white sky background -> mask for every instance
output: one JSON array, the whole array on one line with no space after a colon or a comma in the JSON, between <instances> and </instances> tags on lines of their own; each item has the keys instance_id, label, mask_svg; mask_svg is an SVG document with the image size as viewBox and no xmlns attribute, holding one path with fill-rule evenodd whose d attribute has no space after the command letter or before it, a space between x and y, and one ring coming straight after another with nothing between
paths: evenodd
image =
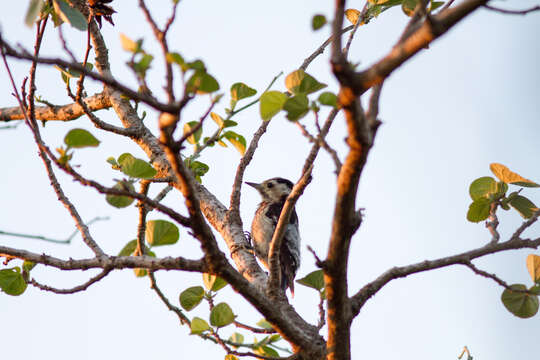
<instances>
[{"instance_id":1,"label":"white sky background","mask_svg":"<svg viewBox=\"0 0 540 360\"><path fill-rule=\"evenodd\" d=\"M505 16L480 9L393 74L386 82L380 105L381 125L360 185L357 205L365 208L366 218L351 247L349 290L351 294L389 268L453 254L484 245L490 237L483 225L466 222L465 216L469 202L468 187L473 178L490 175L489 162L500 162L533 181L540 181L539 153L540 73L537 66L540 60L540 13L524 16ZM111 358L176 359L191 355L220 360L225 354L219 346L188 335L190 329L181 326L149 288L148 279L135 278L131 270L116 272L84 292L73 295L55 295L30 287L21 297L0 296L0 346L3 358L82 359ZM455 359L466 344L476 359L505 359L536 358L540 317L520 320L505 310L499 299L503 288L463 267L456 266L393 281L368 302L353 323L352 348L354 359ZM317 12L332 18L332 1L274 1L270 2L232 1L182 1L169 39L171 50L180 52L187 60L202 59L226 95L216 109L223 115L229 100L228 89L233 82L242 81L261 92L280 70L287 74L299 66L329 35L330 27L312 33L309 20ZM28 130L23 123L15 130L0 130L2 176L1 187L0 230L66 238L75 226L64 207L56 199ZM273 121L244 177L248 181L260 181L276 175L296 180L310 147L294 125L280 113ZM335 180L329 156L323 151L316 162L313 181L297 205L303 242L325 257L330 229ZM57 170L64 188L86 221L98 216L111 216L111 220L90 226L92 235L107 252L115 255L136 233L137 219L135 207L119 210L111 207L92 189L82 188ZM73 161L84 175L110 185L120 176L104 160L128 151L139 157L145 156L133 143L95 129L87 118L69 123L48 123L42 132L50 147L59 146L70 128L85 127L103 142L98 148L77 151ZM114 2L116 27L103 26L114 74L124 83L135 85L134 77L124 64L130 56L120 48L119 36L121 32L134 39L145 36L144 48L152 54L160 54L135 0ZM387 52L398 37L407 19L399 9L393 9L358 30L349 57L363 68ZM211 148L201 158L212 167L202 182L227 204L239 154L233 149ZM475 261L480 268L497 274L509 283L532 284L524 263L531 250L523 250ZM19 42L29 49L33 46L33 32L22 23L28 1L14 2L0 16L3 36L12 43ZM69 247L0 235L0 244L64 257L83 258L92 256L78 236ZM40 282L65 289L86 281L95 271L67 273L38 265L31 274ZM57 70L39 68L37 94L56 104L69 103ZM156 274L159 283L174 304L183 288L201 283L200 275L171 272ZM217 301L228 301L241 322L257 322L261 317L228 287L219 293ZM317 317L317 296L313 290L299 286L292 304L314 324ZM179 244L155 249L158 256L177 255L199 258L199 245L182 230ZM328 66L328 51L307 69L334 92L338 89ZM235 118L248 142L260 122L257 106ZM251 188L243 192L241 211L247 231L259 198ZM148 78L153 91L164 100L162 62L158 55ZM64 25L64 32L77 56L82 58L86 35ZM329 141L344 157L345 151L343 118L337 117ZM522 219L513 211L500 215L503 239L516 228ZM0 106L15 106L4 68L0 72ZM56 32L48 30L43 54L64 57ZM207 107L208 98L192 103L182 116L185 121L197 120ZM152 12L162 22L169 12L170 1L148 1ZM315 269L313 258L304 248L299 278ZM30 65L9 60L19 85ZM171 193L165 203L183 212L184 206L178 194ZM188 315L208 318L204 303ZM527 7L535 3L522 1L514 3L500 2L499 6ZM97 113L104 120L117 123L112 110ZM524 190L536 204L540 203L540 191ZM155 129L156 114L151 111L144 123ZM348 7L362 8L363 2L350 1ZM540 233L538 226L525 234L537 237ZM285 90L282 76L273 88ZM212 133L214 124L208 120L205 132ZM311 126L314 119L309 115L301 121ZM166 218L152 212L149 219ZM222 334L234 332L231 325ZM100 87L89 86L90 94Z\"/></svg>"}]
</instances>

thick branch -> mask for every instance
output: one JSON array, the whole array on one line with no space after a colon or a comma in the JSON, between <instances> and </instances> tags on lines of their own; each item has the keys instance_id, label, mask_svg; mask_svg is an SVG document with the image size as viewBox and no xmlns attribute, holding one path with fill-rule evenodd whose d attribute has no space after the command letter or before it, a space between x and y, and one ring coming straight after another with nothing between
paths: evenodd
<instances>
[{"instance_id":1,"label":"thick branch","mask_svg":"<svg viewBox=\"0 0 540 360\"><path fill-rule=\"evenodd\" d=\"M47 121L67 121L74 120L84 115L84 110L80 105L76 103L61 105L57 105L35 106L35 114L36 120ZM91 112L109 108L112 106L107 96L103 93L99 93L93 96L83 99ZM19 107L0 108L0 121L22 120L25 117Z\"/></svg>"},{"instance_id":2,"label":"thick branch","mask_svg":"<svg viewBox=\"0 0 540 360\"><path fill-rule=\"evenodd\" d=\"M417 30L413 31L407 39L399 43L382 59L364 71L355 74L351 84L355 94L359 96L373 86L381 82L386 78L397 68L421 50L427 47L429 44L442 35L464 18L480 7L485 5L488 0L468 0L452 8L446 10L428 18Z\"/></svg>"}]
</instances>

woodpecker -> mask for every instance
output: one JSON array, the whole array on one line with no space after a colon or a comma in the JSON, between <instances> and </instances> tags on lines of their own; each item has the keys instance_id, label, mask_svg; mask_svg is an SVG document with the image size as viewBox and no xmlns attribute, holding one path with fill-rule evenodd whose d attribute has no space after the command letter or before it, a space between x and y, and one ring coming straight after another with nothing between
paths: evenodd
<instances>
[{"instance_id":1,"label":"woodpecker","mask_svg":"<svg viewBox=\"0 0 540 360\"><path fill-rule=\"evenodd\" d=\"M255 253L264 266L269 270L269 254L270 244L282 210L286 199L293 187L293 183L287 179L276 177L265 181L261 183L246 182L246 184L253 187L260 193L262 200L257 209L252 223L251 234ZM284 291L289 288L294 298L294 280L297 271L300 265L300 239L298 222L298 218L295 210L293 209L289 222L286 226L280 251L281 282L281 286Z\"/></svg>"}]
</instances>

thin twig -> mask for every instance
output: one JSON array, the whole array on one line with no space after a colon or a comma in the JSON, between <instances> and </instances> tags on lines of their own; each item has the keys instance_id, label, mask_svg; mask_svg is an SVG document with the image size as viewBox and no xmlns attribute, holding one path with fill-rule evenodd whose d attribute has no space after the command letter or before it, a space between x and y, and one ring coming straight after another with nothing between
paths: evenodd
<instances>
[{"instance_id":1,"label":"thin twig","mask_svg":"<svg viewBox=\"0 0 540 360\"><path fill-rule=\"evenodd\" d=\"M504 281L495 275L479 269L470 261L469 260L465 260L461 263L471 269L473 272L483 277L485 277L493 280L498 284L508 290L515 292L520 292L535 295L527 290L514 289Z\"/></svg>"},{"instance_id":2,"label":"thin twig","mask_svg":"<svg viewBox=\"0 0 540 360\"><path fill-rule=\"evenodd\" d=\"M516 15L525 15L532 12L540 10L540 5L537 5L531 8L522 10L517 10L503 9L491 6L491 5L486 4L482 6L489 10L505 14Z\"/></svg>"},{"instance_id":3,"label":"thin twig","mask_svg":"<svg viewBox=\"0 0 540 360\"><path fill-rule=\"evenodd\" d=\"M41 284L34 279L30 279L29 283L34 286L40 289L40 290L52 292L58 294L71 294L79 292L84 291L92 285L96 283L108 275L112 270L112 268L105 268L104 270L94 277L93 277L83 284L72 288L66 289L60 289L56 288L46 285Z\"/></svg>"},{"instance_id":4,"label":"thin twig","mask_svg":"<svg viewBox=\"0 0 540 360\"><path fill-rule=\"evenodd\" d=\"M43 236L39 235L35 235L9 232L0 230L0 235L4 235L24 238L29 239L34 239L53 243L64 244L70 244L74 237L80 232L77 228L70 236L65 239L56 239ZM109 217L95 217L95 218L87 222L86 225L89 226L93 223L97 221L104 220L109 220Z\"/></svg>"},{"instance_id":5,"label":"thin twig","mask_svg":"<svg viewBox=\"0 0 540 360\"><path fill-rule=\"evenodd\" d=\"M160 299L166 306L169 310L175 313L178 317L181 324L190 324L189 318L183 313L181 309L171 304L170 302L158 286L155 278L154 271L149 271L150 286L152 290L154 290Z\"/></svg>"}]
</instances>

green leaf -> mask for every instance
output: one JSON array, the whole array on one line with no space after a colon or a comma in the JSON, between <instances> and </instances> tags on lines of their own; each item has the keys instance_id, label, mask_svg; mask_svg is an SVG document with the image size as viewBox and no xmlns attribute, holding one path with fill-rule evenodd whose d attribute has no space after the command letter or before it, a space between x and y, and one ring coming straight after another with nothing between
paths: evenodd
<instances>
[{"instance_id":1,"label":"green leaf","mask_svg":"<svg viewBox=\"0 0 540 360\"><path fill-rule=\"evenodd\" d=\"M118 254L118 256L130 256L134 254L137 248L137 239L136 239L129 241L122 249ZM145 254L149 256L155 257L155 253L151 251L149 247L145 245L144 244Z\"/></svg>"},{"instance_id":2,"label":"green leaf","mask_svg":"<svg viewBox=\"0 0 540 360\"><path fill-rule=\"evenodd\" d=\"M405 14L410 17L411 16L414 14L414 11L418 3L418 0L403 0L402 5L402 9Z\"/></svg>"},{"instance_id":3,"label":"green leaf","mask_svg":"<svg viewBox=\"0 0 540 360\"><path fill-rule=\"evenodd\" d=\"M173 63L177 64L180 68L182 72L186 72L189 68L185 61L181 55L175 52L173 53L167 53L166 58L166 59L169 63Z\"/></svg>"},{"instance_id":4,"label":"green leaf","mask_svg":"<svg viewBox=\"0 0 540 360\"><path fill-rule=\"evenodd\" d=\"M187 63L187 67L192 70L206 72L206 67L203 61L198 59L194 61Z\"/></svg>"},{"instance_id":5,"label":"green leaf","mask_svg":"<svg viewBox=\"0 0 540 360\"><path fill-rule=\"evenodd\" d=\"M319 90L326 87L327 85L319 82L314 78L303 70L299 69L291 73L287 76L285 80L285 84L287 88L291 93L296 94L310 94Z\"/></svg>"},{"instance_id":6,"label":"green leaf","mask_svg":"<svg viewBox=\"0 0 540 360\"><path fill-rule=\"evenodd\" d=\"M531 218L536 211L538 211L538 207L527 198L521 195L517 195L508 201L511 207L512 206L522 217L526 219Z\"/></svg>"},{"instance_id":7,"label":"green leaf","mask_svg":"<svg viewBox=\"0 0 540 360\"><path fill-rule=\"evenodd\" d=\"M359 10L355 9L349 9L345 10L345 15L348 20L354 25L355 25L359 18L360 12Z\"/></svg>"},{"instance_id":8,"label":"green leaf","mask_svg":"<svg viewBox=\"0 0 540 360\"><path fill-rule=\"evenodd\" d=\"M33 262L28 260L24 260L22 267L24 272L30 272L36 265L37 264Z\"/></svg>"},{"instance_id":9,"label":"green leaf","mask_svg":"<svg viewBox=\"0 0 540 360\"><path fill-rule=\"evenodd\" d=\"M482 198L486 198L490 195L496 193L498 189L497 186L497 182L491 177L481 177L474 180L471 184L469 188L469 194L473 201Z\"/></svg>"},{"instance_id":10,"label":"green leaf","mask_svg":"<svg viewBox=\"0 0 540 360\"><path fill-rule=\"evenodd\" d=\"M8 295L17 296L21 295L27 289L27 284L24 279L18 266L13 268L0 270L0 289Z\"/></svg>"},{"instance_id":11,"label":"green leaf","mask_svg":"<svg viewBox=\"0 0 540 360\"><path fill-rule=\"evenodd\" d=\"M437 9L444 4L444 1L432 1L431 3L430 12L432 12Z\"/></svg>"},{"instance_id":12,"label":"green leaf","mask_svg":"<svg viewBox=\"0 0 540 360\"><path fill-rule=\"evenodd\" d=\"M187 138L188 142L192 144L197 144L199 141L201 137L202 133L202 126L201 126L191 135ZM184 135L193 131L199 124L199 122L195 121L191 121L189 122L184 124L183 128L184 134Z\"/></svg>"},{"instance_id":13,"label":"green leaf","mask_svg":"<svg viewBox=\"0 0 540 360\"><path fill-rule=\"evenodd\" d=\"M197 161L192 161L189 166L192 170L196 178L200 183L201 181L201 177L205 175L209 170L209 166L201 162Z\"/></svg>"},{"instance_id":14,"label":"green leaf","mask_svg":"<svg viewBox=\"0 0 540 360\"><path fill-rule=\"evenodd\" d=\"M75 28L81 31L86 31L88 26L86 19L83 14L76 9L71 7L65 0L55 0L53 1L55 11L60 17L64 22L68 23Z\"/></svg>"},{"instance_id":15,"label":"green leaf","mask_svg":"<svg viewBox=\"0 0 540 360\"><path fill-rule=\"evenodd\" d=\"M106 159L107 163L112 164L110 165L114 168L112 169L120 169L120 165L117 162L115 158L111 156Z\"/></svg>"},{"instance_id":16,"label":"green leaf","mask_svg":"<svg viewBox=\"0 0 540 360\"><path fill-rule=\"evenodd\" d=\"M506 183L520 186L525 187L540 187L540 185L532 181L525 178L518 174L511 171L504 165L497 163L490 164L490 169L497 178Z\"/></svg>"},{"instance_id":17,"label":"green leaf","mask_svg":"<svg viewBox=\"0 0 540 360\"><path fill-rule=\"evenodd\" d=\"M539 301L537 296L529 294L522 292L516 292L511 290L505 289L501 296L501 300L508 311L509 311L514 315L521 318L528 318L534 316L538 312L539 306ZM527 290L526 286L522 284L515 284L510 286L511 289L516 290Z\"/></svg>"},{"instance_id":18,"label":"green leaf","mask_svg":"<svg viewBox=\"0 0 540 360\"><path fill-rule=\"evenodd\" d=\"M191 321L190 327L191 329L191 334L200 334L210 329L209 325L205 320L198 317L194 317Z\"/></svg>"},{"instance_id":19,"label":"green leaf","mask_svg":"<svg viewBox=\"0 0 540 360\"><path fill-rule=\"evenodd\" d=\"M527 257L526 262L527 268L532 279L534 283L540 283L540 256L533 254L529 254Z\"/></svg>"},{"instance_id":20,"label":"green leaf","mask_svg":"<svg viewBox=\"0 0 540 360\"><path fill-rule=\"evenodd\" d=\"M312 29L316 31L317 30L323 27L327 22L327 20L325 16L320 14L316 14L318 15L314 15L312 19Z\"/></svg>"},{"instance_id":21,"label":"green leaf","mask_svg":"<svg viewBox=\"0 0 540 360\"><path fill-rule=\"evenodd\" d=\"M224 123L224 128L231 127L238 125L238 123L234 121L230 120L225 120Z\"/></svg>"},{"instance_id":22,"label":"green leaf","mask_svg":"<svg viewBox=\"0 0 540 360\"><path fill-rule=\"evenodd\" d=\"M150 67L150 65L154 58L152 55L148 54L144 54L139 61L133 64L133 68L135 72L139 74L143 77L145 77L146 73L146 72Z\"/></svg>"},{"instance_id":23,"label":"green leaf","mask_svg":"<svg viewBox=\"0 0 540 360\"><path fill-rule=\"evenodd\" d=\"M106 200L109 204L117 208L123 208L128 206L132 204L134 200L133 198L127 196L111 195L107 195ZM112 188L123 190L135 191L134 187L132 183L128 181L123 180L116 183Z\"/></svg>"},{"instance_id":24,"label":"green leaf","mask_svg":"<svg viewBox=\"0 0 540 360\"><path fill-rule=\"evenodd\" d=\"M137 240L135 239L136 240L132 240L127 243L118 254L118 256L131 256L135 251L137 247Z\"/></svg>"},{"instance_id":25,"label":"green leaf","mask_svg":"<svg viewBox=\"0 0 540 360\"><path fill-rule=\"evenodd\" d=\"M41 11L45 3L41 0L31 0L28 7L25 17L25 23L28 27L32 27L37 18Z\"/></svg>"},{"instance_id":26,"label":"green leaf","mask_svg":"<svg viewBox=\"0 0 540 360\"><path fill-rule=\"evenodd\" d=\"M146 241L152 246L158 246L175 244L179 239L179 231L178 227L174 224L168 221L162 220L152 220L147 222L146 227L146 233L145 231Z\"/></svg>"},{"instance_id":27,"label":"green leaf","mask_svg":"<svg viewBox=\"0 0 540 360\"><path fill-rule=\"evenodd\" d=\"M216 292L218 291L227 285L227 282L219 276L206 273L203 273L203 282L206 288L211 291Z\"/></svg>"},{"instance_id":28,"label":"green leaf","mask_svg":"<svg viewBox=\"0 0 540 360\"><path fill-rule=\"evenodd\" d=\"M291 121L296 121L302 118L308 113L309 109L309 102L307 96L304 94L299 94L292 97L288 98L283 107L283 108L287 113L287 118Z\"/></svg>"},{"instance_id":29,"label":"green leaf","mask_svg":"<svg viewBox=\"0 0 540 360\"><path fill-rule=\"evenodd\" d=\"M239 344L245 343L244 342L244 337L242 334L235 332L229 337L229 341Z\"/></svg>"},{"instance_id":30,"label":"green leaf","mask_svg":"<svg viewBox=\"0 0 540 360\"><path fill-rule=\"evenodd\" d=\"M204 289L200 286L195 286L189 288L185 290L181 293L179 298L181 306L187 311L194 309L198 305L199 305L202 300L204 296Z\"/></svg>"},{"instance_id":31,"label":"green leaf","mask_svg":"<svg viewBox=\"0 0 540 360\"><path fill-rule=\"evenodd\" d=\"M337 106L337 96L331 92L324 92L319 95L318 101L323 105L330 106L336 108Z\"/></svg>"},{"instance_id":32,"label":"green leaf","mask_svg":"<svg viewBox=\"0 0 540 360\"><path fill-rule=\"evenodd\" d=\"M123 173L131 177L148 179L152 178L156 175L157 171L147 162L141 159L135 158L129 153L124 153L118 157L117 161L120 166Z\"/></svg>"},{"instance_id":33,"label":"green leaf","mask_svg":"<svg viewBox=\"0 0 540 360\"><path fill-rule=\"evenodd\" d=\"M233 84L230 89L231 96L231 100L234 100L236 102L242 99L253 96L257 93L257 91L243 83L239 82L238 82L234 84Z\"/></svg>"},{"instance_id":34,"label":"green leaf","mask_svg":"<svg viewBox=\"0 0 540 360\"><path fill-rule=\"evenodd\" d=\"M228 131L223 134L223 137L227 139L240 153L242 155L244 155L246 150L246 141L244 137L243 136L232 131Z\"/></svg>"},{"instance_id":35,"label":"green leaf","mask_svg":"<svg viewBox=\"0 0 540 360\"><path fill-rule=\"evenodd\" d=\"M211 93L216 91L220 88L219 84L216 79L204 71L202 70L197 70L186 83L186 91L189 93L193 93L204 94Z\"/></svg>"},{"instance_id":36,"label":"green leaf","mask_svg":"<svg viewBox=\"0 0 540 360\"><path fill-rule=\"evenodd\" d=\"M279 358L279 353L271 347L264 345L255 349L255 353L259 354L260 355L270 357Z\"/></svg>"},{"instance_id":37,"label":"green leaf","mask_svg":"<svg viewBox=\"0 0 540 360\"><path fill-rule=\"evenodd\" d=\"M474 222L478 222L488 219L489 215L491 204L490 200L486 198L479 198L471 203L469 207L467 214L467 220Z\"/></svg>"},{"instance_id":38,"label":"green leaf","mask_svg":"<svg viewBox=\"0 0 540 360\"><path fill-rule=\"evenodd\" d=\"M540 284L537 284L533 286L528 290L532 293L538 295L540 295Z\"/></svg>"},{"instance_id":39,"label":"green leaf","mask_svg":"<svg viewBox=\"0 0 540 360\"><path fill-rule=\"evenodd\" d=\"M285 94L278 91L269 91L262 94L260 98L260 115L263 120L268 121L280 111L282 110L283 106L287 99L287 97Z\"/></svg>"},{"instance_id":40,"label":"green leaf","mask_svg":"<svg viewBox=\"0 0 540 360\"><path fill-rule=\"evenodd\" d=\"M255 324L259 326L259 327L270 330L273 330L273 326L265 319L262 319Z\"/></svg>"},{"instance_id":41,"label":"green leaf","mask_svg":"<svg viewBox=\"0 0 540 360\"><path fill-rule=\"evenodd\" d=\"M305 286L310 287L319 291L323 289L325 285L324 280L323 271L321 270L317 270L310 273L303 278L298 280L296 280L296 282Z\"/></svg>"},{"instance_id":42,"label":"green leaf","mask_svg":"<svg viewBox=\"0 0 540 360\"><path fill-rule=\"evenodd\" d=\"M91 133L86 130L77 128L78 129L73 129L69 131L66 135L64 139L64 143L68 146L72 148L96 147L99 145L100 141L95 138Z\"/></svg>"},{"instance_id":43,"label":"green leaf","mask_svg":"<svg viewBox=\"0 0 540 360\"><path fill-rule=\"evenodd\" d=\"M212 310L210 314L210 324L217 327L222 327L226 326L230 324L234 321L235 317L231 309L227 303L222 302L216 305Z\"/></svg>"}]
</instances>

